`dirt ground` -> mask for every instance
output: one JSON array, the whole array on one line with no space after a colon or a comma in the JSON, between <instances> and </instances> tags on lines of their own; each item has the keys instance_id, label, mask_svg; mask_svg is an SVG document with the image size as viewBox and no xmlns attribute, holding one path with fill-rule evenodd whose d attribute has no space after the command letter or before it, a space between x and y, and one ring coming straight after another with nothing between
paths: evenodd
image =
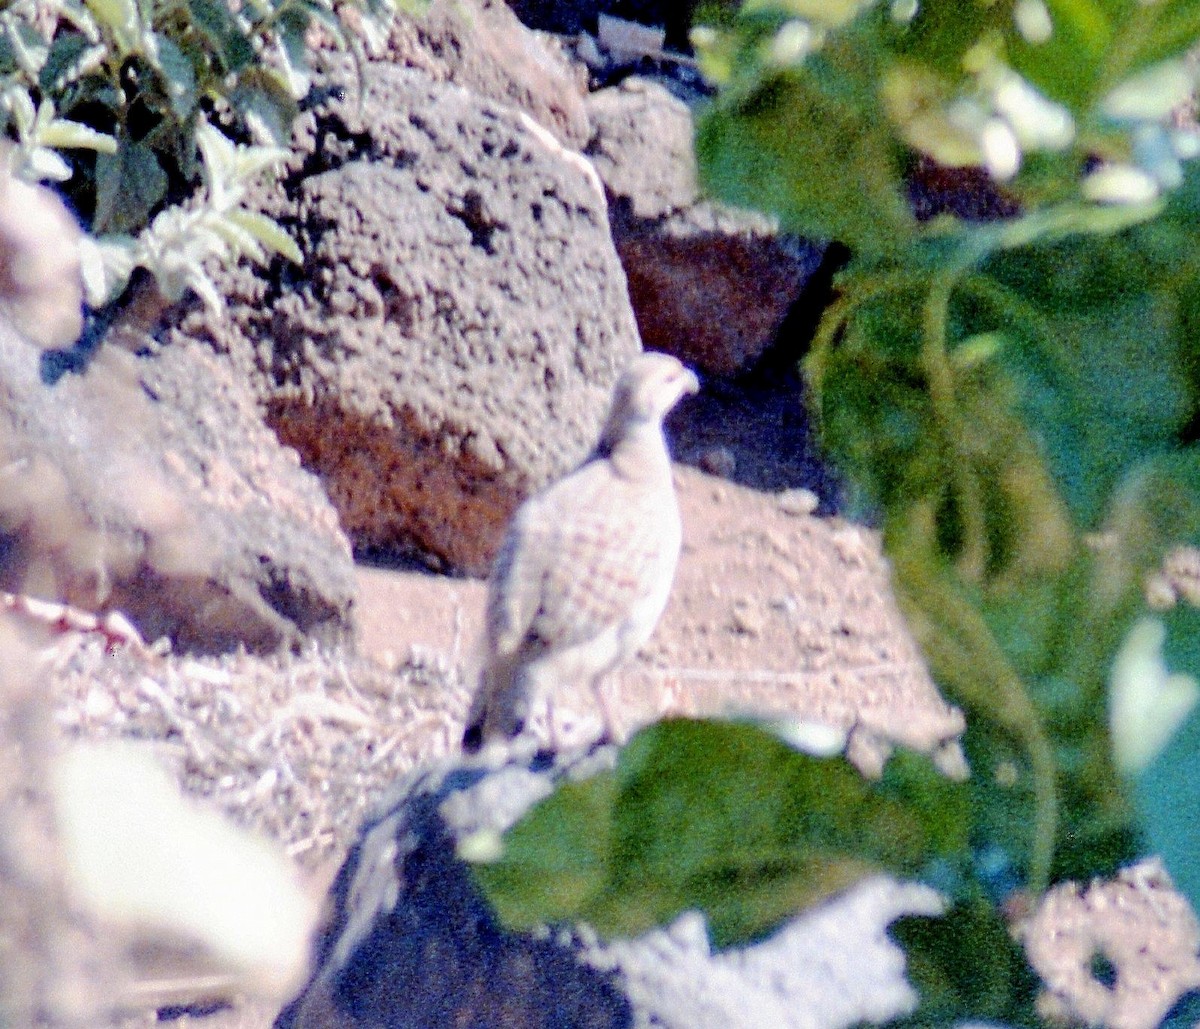
<instances>
[{"instance_id":1,"label":"dirt ground","mask_svg":"<svg viewBox=\"0 0 1200 1029\"><path fill-rule=\"evenodd\" d=\"M97 645L77 650L57 679L54 719L69 737L131 737L150 742L190 793L209 798L239 822L279 839L304 869L313 895L322 896L366 812L398 774L454 752L464 716L485 591L484 582L360 564L358 608L359 654L303 655L286 658L158 659L127 655L111 661ZM770 447L747 450L737 438L684 436L675 446L699 464L733 468L758 489L681 464L675 470L686 539L675 585L663 622L641 655L606 686L608 704L622 733L665 714L746 715L829 726L847 735L848 755L870 774L895 744L930 752L950 773L963 772L957 741L964 718L937 693L894 604L876 532L826 511L829 497L820 478L812 479L822 497L796 484L803 474L771 475ZM1200 983L1197 920L1153 868L1108 884L1061 888L1037 929L1040 968L1053 981L1046 1012L1080 1011L1097 1025L1152 1027L1182 990ZM124 1019L123 1029L171 1024L218 1029L267 1029L278 1005L244 1000L206 1016L195 1012L163 1020L148 1011ZM1092 977L1092 955L1099 949L1119 972L1108 986Z\"/></svg>"},{"instance_id":2,"label":"dirt ground","mask_svg":"<svg viewBox=\"0 0 1200 1029\"><path fill-rule=\"evenodd\" d=\"M884 739L931 752L962 731L962 717L939 697L893 604L876 534L837 518L814 517L815 496L802 488L774 494L755 491L682 465L676 469L685 540L673 594L657 632L634 664L616 673L605 689L619 728L627 732L666 713L693 715L747 715L818 721L858 734L866 749ZM443 578L421 573L359 567L359 622L362 650L387 664L440 654L470 673L474 645L479 636L485 587L481 581Z\"/></svg>"}]
</instances>

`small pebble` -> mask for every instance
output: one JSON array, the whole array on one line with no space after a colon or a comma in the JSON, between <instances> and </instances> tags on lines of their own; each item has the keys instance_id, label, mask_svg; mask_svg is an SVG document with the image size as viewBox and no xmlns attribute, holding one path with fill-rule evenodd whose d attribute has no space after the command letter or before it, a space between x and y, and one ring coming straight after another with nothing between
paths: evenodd
<instances>
[{"instance_id":1,"label":"small pebble","mask_svg":"<svg viewBox=\"0 0 1200 1029\"><path fill-rule=\"evenodd\" d=\"M98 687L93 687L89 691L85 700L84 708L86 716L89 721L105 721L111 717L116 707L116 703L111 693Z\"/></svg>"},{"instance_id":2,"label":"small pebble","mask_svg":"<svg viewBox=\"0 0 1200 1029\"><path fill-rule=\"evenodd\" d=\"M757 606L746 600L741 600L735 603L732 613L731 622L734 629L737 633L756 638L762 634L764 621L761 612Z\"/></svg>"},{"instance_id":3,"label":"small pebble","mask_svg":"<svg viewBox=\"0 0 1200 1029\"><path fill-rule=\"evenodd\" d=\"M796 488L779 493L778 502L781 512L792 516L801 517L813 514L819 506L820 500L813 491L806 488Z\"/></svg>"},{"instance_id":4,"label":"small pebble","mask_svg":"<svg viewBox=\"0 0 1200 1029\"><path fill-rule=\"evenodd\" d=\"M723 446L715 446L704 451L700 458L700 468L707 473L724 478L731 478L736 471L737 461L735 454L728 448Z\"/></svg>"}]
</instances>

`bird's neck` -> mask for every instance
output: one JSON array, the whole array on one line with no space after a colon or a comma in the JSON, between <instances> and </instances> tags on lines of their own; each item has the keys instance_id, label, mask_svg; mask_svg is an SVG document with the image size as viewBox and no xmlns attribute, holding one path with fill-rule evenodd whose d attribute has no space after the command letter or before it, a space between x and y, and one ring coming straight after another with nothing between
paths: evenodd
<instances>
[{"instance_id":1,"label":"bird's neck","mask_svg":"<svg viewBox=\"0 0 1200 1029\"><path fill-rule=\"evenodd\" d=\"M653 422L646 422L629 427L615 442L602 438L597 454L608 458L617 474L622 478L633 481L654 481L671 475L670 459L661 424Z\"/></svg>"}]
</instances>

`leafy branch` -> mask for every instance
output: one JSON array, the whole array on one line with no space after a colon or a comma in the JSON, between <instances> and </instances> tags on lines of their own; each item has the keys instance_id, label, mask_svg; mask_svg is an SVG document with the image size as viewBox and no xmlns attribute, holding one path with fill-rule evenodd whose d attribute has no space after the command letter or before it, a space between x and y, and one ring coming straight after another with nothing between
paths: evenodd
<instances>
[{"instance_id":1,"label":"leafy branch","mask_svg":"<svg viewBox=\"0 0 1200 1029\"><path fill-rule=\"evenodd\" d=\"M183 288L195 288L211 306L220 302L202 265L206 258L265 260L269 252L296 258L297 250L278 224L241 204L249 184L270 172L286 152L298 104L312 83L309 58L315 30L361 59L364 40L381 39L400 4L415 10L420 0L122 0L12 0L0 9L0 130L15 142L14 170L27 180L60 182L95 239L89 255L89 302L98 307L117 296L135 265L151 271L166 294L176 298ZM182 206L198 184L203 195ZM236 162L216 152L237 153Z\"/></svg>"}]
</instances>

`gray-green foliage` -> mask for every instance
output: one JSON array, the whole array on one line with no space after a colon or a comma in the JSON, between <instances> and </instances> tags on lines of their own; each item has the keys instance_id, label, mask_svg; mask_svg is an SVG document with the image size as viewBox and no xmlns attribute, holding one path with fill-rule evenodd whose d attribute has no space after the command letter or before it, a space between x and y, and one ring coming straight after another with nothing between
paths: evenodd
<instances>
[{"instance_id":1,"label":"gray-green foliage","mask_svg":"<svg viewBox=\"0 0 1200 1029\"><path fill-rule=\"evenodd\" d=\"M773 212L791 231L842 241L851 252L804 365L824 442L845 475L852 503L880 520L898 599L943 691L967 711L966 751L973 772L956 804L971 853L964 878L943 885L955 902L947 917L899 926L923 1000L917 1025L977 1016L1034 1023L1030 978L1004 927L1002 900L1019 891L1036 897L1055 881L1104 875L1142 852L1158 852L1193 903L1200 901L1200 644L1200 613L1185 604L1155 608L1146 581L1175 549L1200 540L1200 166L1200 130L1178 113L1195 89L1196 66L1185 54L1200 36L1198 0L844 0L746 0L736 13L714 5L713 24L697 33L698 57L719 90L697 125L701 179L719 198ZM910 181L931 163L987 169L992 222L944 214L921 221L910 205ZM679 790L691 813L664 823L662 844L683 861L718 818L708 804ZM731 894L688 898L716 918L740 900L761 910L760 883L726 879ZM622 895L633 910L644 904L633 877L609 879L601 912L610 927ZM769 789L739 778L739 804L775 804ZM830 822L827 838L843 868L855 852ZM512 832L513 853L525 858L536 846L523 823ZM506 917L519 904L512 867L503 882ZM523 921L557 916L526 894ZM926 787L909 796L916 805L948 803ZM622 812L606 800L601 824L608 833ZM858 856L878 864L877 840L868 839ZM784 876L785 895L802 899L804 885ZM695 776L702 759L661 774ZM768 834L757 853L769 859L777 843ZM831 789L845 772L828 762ZM803 846L819 852L820 832Z\"/></svg>"},{"instance_id":2,"label":"gray-green foliage","mask_svg":"<svg viewBox=\"0 0 1200 1029\"><path fill-rule=\"evenodd\" d=\"M399 0L180 0L10 0L0 6L0 131L15 141L15 170L28 180L62 182L94 238L85 256L89 302L100 306L119 292L134 267L148 268L171 299L193 287L211 304L219 301L203 265L205 258L263 260L269 251L300 259L296 246L275 222L244 209L245 190L285 156L297 103L309 89L308 36L317 27L336 42L357 49L366 38L383 34ZM185 206L179 205L201 181L204 188ZM236 147L227 133L248 140Z\"/></svg>"}]
</instances>

